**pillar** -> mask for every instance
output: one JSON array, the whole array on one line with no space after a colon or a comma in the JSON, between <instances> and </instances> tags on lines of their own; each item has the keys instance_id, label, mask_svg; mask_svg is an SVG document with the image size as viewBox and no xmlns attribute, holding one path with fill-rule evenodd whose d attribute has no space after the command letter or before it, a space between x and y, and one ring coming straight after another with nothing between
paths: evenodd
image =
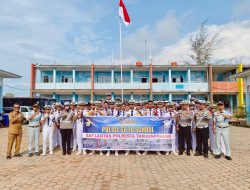
<instances>
[{"instance_id":1,"label":"pillar","mask_svg":"<svg viewBox=\"0 0 250 190\"><path fill-rule=\"evenodd\" d=\"M91 95L90 93L91 97L91 102L95 101L94 100L94 64L91 64Z\"/></svg>"},{"instance_id":2,"label":"pillar","mask_svg":"<svg viewBox=\"0 0 250 190\"><path fill-rule=\"evenodd\" d=\"M171 90L172 86L171 88L172 78L171 73L171 69L169 69L169 90Z\"/></svg>"},{"instance_id":3,"label":"pillar","mask_svg":"<svg viewBox=\"0 0 250 190\"><path fill-rule=\"evenodd\" d=\"M35 83L36 75L36 71L35 64L31 64L31 71L29 72L31 72L30 87L30 97L33 97L33 91L35 88Z\"/></svg>"},{"instance_id":4,"label":"pillar","mask_svg":"<svg viewBox=\"0 0 250 190\"><path fill-rule=\"evenodd\" d=\"M151 62L150 67L150 90L149 99L152 100L153 100L153 91L152 87L153 73L153 67Z\"/></svg>"},{"instance_id":5,"label":"pillar","mask_svg":"<svg viewBox=\"0 0 250 190\"><path fill-rule=\"evenodd\" d=\"M209 99L212 105L213 103L213 85L212 87L213 83L213 71L212 64L209 64L209 69L208 67L209 71L209 77L208 75L209 79L208 81L209 89Z\"/></svg>"}]
</instances>

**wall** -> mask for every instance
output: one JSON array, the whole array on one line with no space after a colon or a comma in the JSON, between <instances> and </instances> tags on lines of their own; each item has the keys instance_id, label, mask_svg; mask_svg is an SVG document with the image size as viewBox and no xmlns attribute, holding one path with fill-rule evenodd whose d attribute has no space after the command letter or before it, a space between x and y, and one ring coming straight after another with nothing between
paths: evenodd
<instances>
[{"instance_id":1,"label":"wall","mask_svg":"<svg viewBox=\"0 0 250 190\"><path fill-rule=\"evenodd\" d=\"M90 82L90 78L91 72L87 71L76 71L75 78L76 76L76 83L79 83L84 82L82 83Z\"/></svg>"}]
</instances>

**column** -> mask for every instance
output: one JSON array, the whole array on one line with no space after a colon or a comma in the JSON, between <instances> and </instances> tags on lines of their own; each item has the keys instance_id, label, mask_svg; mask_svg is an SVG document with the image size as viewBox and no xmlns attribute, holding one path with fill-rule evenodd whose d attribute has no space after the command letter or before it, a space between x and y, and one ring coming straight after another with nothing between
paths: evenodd
<instances>
[{"instance_id":1,"label":"column","mask_svg":"<svg viewBox=\"0 0 250 190\"><path fill-rule=\"evenodd\" d=\"M190 88L191 76L191 72L189 67L188 70L188 89L190 92Z\"/></svg>"},{"instance_id":2,"label":"column","mask_svg":"<svg viewBox=\"0 0 250 190\"><path fill-rule=\"evenodd\" d=\"M74 93L72 93L72 101L75 102L76 100L76 94Z\"/></svg>"},{"instance_id":3,"label":"column","mask_svg":"<svg viewBox=\"0 0 250 190\"><path fill-rule=\"evenodd\" d=\"M209 88L209 92L210 98L209 99L212 104L213 104L213 86L212 88L213 80L213 75L212 64L209 64L209 73L208 71L209 75L209 81L208 79L209 83L208 81Z\"/></svg>"},{"instance_id":4,"label":"column","mask_svg":"<svg viewBox=\"0 0 250 190\"><path fill-rule=\"evenodd\" d=\"M171 90L172 89L171 84L172 82L171 69L169 69L169 90Z\"/></svg>"},{"instance_id":5,"label":"column","mask_svg":"<svg viewBox=\"0 0 250 190\"><path fill-rule=\"evenodd\" d=\"M52 98L55 99L56 99L56 93L53 93L53 94Z\"/></svg>"},{"instance_id":6,"label":"column","mask_svg":"<svg viewBox=\"0 0 250 190\"><path fill-rule=\"evenodd\" d=\"M36 71L35 64L31 64L31 72L30 70L31 74L30 87L30 96L33 97L33 91L35 88L35 83L36 75Z\"/></svg>"},{"instance_id":7,"label":"column","mask_svg":"<svg viewBox=\"0 0 250 190\"><path fill-rule=\"evenodd\" d=\"M111 86L113 89L114 85L114 69L112 69L111 72Z\"/></svg>"},{"instance_id":8,"label":"column","mask_svg":"<svg viewBox=\"0 0 250 190\"><path fill-rule=\"evenodd\" d=\"M169 100L171 103L172 99L172 93L169 93Z\"/></svg>"},{"instance_id":9,"label":"column","mask_svg":"<svg viewBox=\"0 0 250 190\"><path fill-rule=\"evenodd\" d=\"M73 87L71 88L76 89L75 87L76 79L76 70L77 69L73 68L72 72L72 76L73 82L72 80L73 84ZM73 100L74 102L76 101L74 100Z\"/></svg>"},{"instance_id":10,"label":"column","mask_svg":"<svg viewBox=\"0 0 250 190\"><path fill-rule=\"evenodd\" d=\"M113 102L115 98L115 95L113 91L112 93L112 98Z\"/></svg>"},{"instance_id":11,"label":"column","mask_svg":"<svg viewBox=\"0 0 250 190\"><path fill-rule=\"evenodd\" d=\"M131 98L129 99L134 100L133 97L133 91L131 94Z\"/></svg>"},{"instance_id":12,"label":"column","mask_svg":"<svg viewBox=\"0 0 250 190\"><path fill-rule=\"evenodd\" d=\"M153 100L153 91L152 87L153 73L153 67L151 63L150 65L150 94L149 99L152 100Z\"/></svg>"},{"instance_id":13,"label":"column","mask_svg":"<svg viewBox=\"0 0 250 190\"><path fill-rule=\"evenodd\" d=\"M56 68L54 68L53 71L53 83L55 90L56 88Z\"/></svg>"},{"instance_id":14,"label":"column","mask_svg":"<svg viewBox=\"0 0 250 190\"><path fill-rule=\"evenodd\" d=\"M95 101L94 100L94 64L91 64L91 102Z\"/></svg>"},{"instance_id":15,"label":"column","mask_svg":"<svg viewBox=\"0 0 250 190\"><path fill-rule=\"evenodd\" d=\"M133 87L133 69L131 69L130 72L130 77L131 79L130 78L131 87Z\"/></svg>"},{"instance_id":16,"label":"column","mask_svg":"<svg viewBox=\"0 0 250 190\"><path fill-rule=\"evenodd\" d=\"M190 103L191 96L191 92L188 92L188 100Z\"/></svg>"},{"instance_id":17,"label":"column","mask_svg":"<svg viewBox=\"0 0 250 190\"><path fill-rule=\"evenodd\" d=\"M230 103L231 109L231 113L233 113L233 95L231 93L230 98ZM247 93L246 92L246 94L247 94Z\"/></svg>"}]
</instances>

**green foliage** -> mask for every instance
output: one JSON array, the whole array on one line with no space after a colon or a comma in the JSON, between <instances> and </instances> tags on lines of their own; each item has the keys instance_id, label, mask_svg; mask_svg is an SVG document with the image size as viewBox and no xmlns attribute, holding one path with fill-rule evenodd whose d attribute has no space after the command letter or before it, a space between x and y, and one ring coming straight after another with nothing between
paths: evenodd
<instances>
[{"instance_id":1,"label":"green foliage","mask_svg":"<svg viewBox=\"0 0 250 190\"><path fill-rule=\"evenodd\" d=\"M234 115L236 118L246 118L247 116L247 112L245 106L240 106L240 108L239 106L237 110L235 110Z\"/></svg>"}]
</instances>

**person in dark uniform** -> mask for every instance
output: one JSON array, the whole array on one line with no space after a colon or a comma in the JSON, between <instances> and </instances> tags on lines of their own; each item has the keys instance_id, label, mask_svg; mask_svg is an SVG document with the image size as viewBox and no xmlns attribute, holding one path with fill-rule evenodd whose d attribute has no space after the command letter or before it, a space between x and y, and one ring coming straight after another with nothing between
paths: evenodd
<instances>
[{"instance_id":1,"label":"person in dark uniform","mask_svg":"<svg viewBox=\"0 0 250 190\"><path fill-rule=\"evenodd\" d=\"M197 152L193 155L195 156L199 156L203 155L206 158L208 158L208 152L209 148L208 148L209 130L209 123L212 118L212 115L210 111L206 109L206 102L202 100L200 100L199 103L199 109L195 114L194 118L195 124L194 132L196 132L197 148Z\"/></svg>"},{"instance_id":2,"label":"person in dark uniform","mask_svg":"<svg viewBox=\"0 0 250 190\"><path fill-rule=\"evenodd\" d=\"M73 110L70 110L69 103L70 102L65 102L64 105L64 109L62 113L62 116L60 124L60 131L62 139L62 145L63 155L66 155L66 152L69 155L71 155L71 151L70 147L71 143L71 138L73 130L73 119L75 114Z\"/></svg>"},{"instance_id":3,"label":"person in dark uniform","mask_svg":"<svg viewBox=\"0 0 250 190\"><path fill-rule=\"evenodd\" d=\"M187 156L190 156L191 144L191 127L192 121L194 116L192 111L190 110L188 110L188 101L182 101L180 105L181 105L181 109L178 113L176 119L177 125L176 125L177 127L179 143L179 155L182 155L185 149L185 143L186 141L187 149L186 147Z\"/></svg>"}]
</instances>

